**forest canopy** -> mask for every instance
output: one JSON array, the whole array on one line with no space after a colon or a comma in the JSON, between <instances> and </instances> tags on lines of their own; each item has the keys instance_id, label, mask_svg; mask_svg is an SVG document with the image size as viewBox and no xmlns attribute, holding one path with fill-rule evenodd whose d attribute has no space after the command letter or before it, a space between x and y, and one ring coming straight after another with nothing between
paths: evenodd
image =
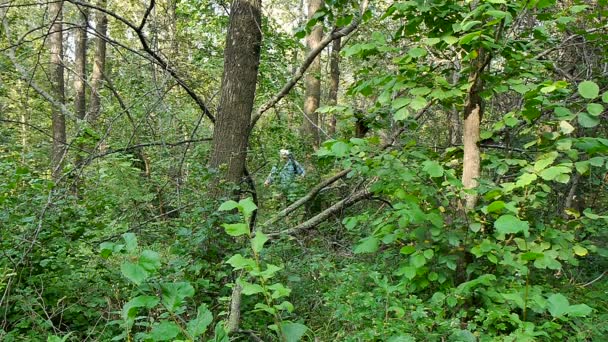
<instances>
[{"instance_id":1,"label":"forest canopy","mask_svg":"<svg viewBox=\"0 0 608 342\"><path fill-rule=\"evenodd\" d=\"M5 341L513 341L601 341L608 333L608 87L608 0L416 0L410 1L364 0L2 0L0 8L0 340Z\"/></svg>"}]
</instances>

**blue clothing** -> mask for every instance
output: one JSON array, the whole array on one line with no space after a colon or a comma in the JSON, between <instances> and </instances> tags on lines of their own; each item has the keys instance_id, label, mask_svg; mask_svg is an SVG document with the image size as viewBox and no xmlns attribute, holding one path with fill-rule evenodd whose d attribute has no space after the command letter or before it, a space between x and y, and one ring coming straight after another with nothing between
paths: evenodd
<instances>
[{"instance_id":1,"label":"blue clothing","mask_svg":"<svg viewBox=\"0 0 608 342\"><path fill-rule=\"evenodd\" d=\"M279 173L277 166L273 166L273 167L266 181L270 184L274 182L278 172L280 186L286 188L290 186L293 182L296 176L304 176L305 172L304 168L296 161L292 158L290 156L286 163L283 167Z\"/></svg>"}]
</instances>

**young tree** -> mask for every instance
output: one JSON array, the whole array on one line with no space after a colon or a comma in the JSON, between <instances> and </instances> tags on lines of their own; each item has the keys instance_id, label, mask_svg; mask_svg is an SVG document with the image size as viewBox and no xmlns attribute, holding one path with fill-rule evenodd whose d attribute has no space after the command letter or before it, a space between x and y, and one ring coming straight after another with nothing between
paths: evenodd
<instances>
[{"instance_id":1,"label":"young tree","mask_svg":"<svg viewBox=\"0 0 608 342\"><path fill-rule=\"evenodd\" d=\"M64 76L63 53L63 1L49 3L49 13L52 24L51 25L49 37L50 47L50 70L49 75L51 82L51 89L56 101L62 104L65 103L65 91ZM51 158L51 167L53 179L57 180L60 176L62 163L66 149L66 126L64 113L58 108L54 107L52 111L52 130L53 140Z\"/></svg>"},{"instance_id":2,"label":"young tree","mask_svg":"<svg viewBox=\"0 0 608 342\"><path fill-rule=\"evenodd\" d=\"M339 86L340 76L340 70L339 66L341 45L341 38L336 38L332 43L332 47L330 59L330 82L329 101L329 105L335 106L337 103ZM334 135L336 131L336 125L337 123L336 116L332 114L329 125L329 135Z\"/></svg>"}]
</instances>

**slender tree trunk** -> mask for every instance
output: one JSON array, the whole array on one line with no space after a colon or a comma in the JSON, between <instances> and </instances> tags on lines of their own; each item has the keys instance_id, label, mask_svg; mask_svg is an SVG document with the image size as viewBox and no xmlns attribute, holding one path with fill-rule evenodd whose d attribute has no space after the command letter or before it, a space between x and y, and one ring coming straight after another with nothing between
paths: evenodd
<instances>
[{"instance_id":1,"label":"slender tree trunk","mask_svg":"<svg viewBox=\"0 0 608 342\"><path fill-rule=\"evenodd\" d=\"M317 56L309 68L308 72L305 79L305 98L304 109L305 117L303 121L303 128L302 130L304 137L310 139L315 149L319 147L319 119L316 110L319 108L321 87L320 77L321 65L320 56ZM322 38L323 30L322 24L318 23L307 37L307 50L310 51L318 46ZM316 12L321 8L324 0L309 0L308 5L308 18L311 19Z\"/></svg>"},{"instance_id":2,"label":"slender tree trunk","mask_svg":"<svg viewBox=\"0 0 608 342\"><path fill-rule=\"evenodd\" d=\"M210 161L210 166L220 171L219 177L223 180L238 183L244 173L248 142L250 121L256 87L257 78L260 55L261 33L261 0L234 0L231 6L230 21L224 54L224 67L220 105L216 118L213 137L213 150Z\"/></svg>"},{"instance_id":3,"label":"slender tree trunk","mask_svg":"<svg viewBox=\"0 0 608 342\"><path fill-rule=\"evenodd\" d=\"M74 108L77 118L84 121L86 117L86 61L87 39L88 12L86 8L82 8L79 14L78 27L76 28L75 41L75 61L74 70L75 68L74 89L75 93L74 98ZM82 160L81 152L84 148L84 144L79 144L79 151L77 151L75 163L77 165L81 164Z\"/></svg>"},{"instance_id":4,"label":"slender tree trunk","mask_svg":"<svg viewBox=\"0 0 608 342\"><path fill-rule=\"evenodd\" d=\"M86 116L86 56L87 34L86 30L88 13L87 15L86 9L82 8L81 11L78 23L79 28L76 28L75 41L75 63L74 70L75 68L74 89L75 89L74 102L75 113L79 119L83 120Z\"/></svg>"},{"instance_id":5,"label":"slender tree trunk","mask_svg":"<svg viewBox=\"0 0 608 342\"><path fill-rule=\"evenodd\" d=\"M89 121L92 123L96 123L100 114L100 95L99 93L103 83L106 58L106 43L105 39L107 28L107 18L106 14L100 11L96 11L95 18L96 22L95 26L98 36L96 39L96 48L91 79L91 92L89 108ZM97 0L97 6L106 9L106 0Z\"/></svg>"},{"instance_id":6,"label":"slender tree trunk","mask_svg":"<svg viewBox=\"0 0 608 342\"><path fill-rule=\"evenodd\" d=\"M63 27L62 23L63 17L62 9L63 5L63 1L49 3L49 14L52 21L49 38L50 46L50 70L49 74L51 82L51 91L55 99L61 104L65 103L65 94L63 55ZM55 181L61 176L62 163L66 149L66 130L65 117L59 108L53 108L52 113L52 131L53 139L51 161L52 176Z\"/></svg>"},{"instance_id":7,"label":"slender tree trunk","mask_svg":"<svg viewBox=\"0 0 608 342\"><path fill-rule=\"evenodd\" d=\"M483 114L483 101L480 94L483 89L483 83L482 74L485 67L489 62L490 58L483 49L480 49L478 57L472 61L472 71L469 77L470 88L467 97L464 110L463 135L464 153L462 182L465 189L472 189L477 187L480 174L480 150L478 144L480 137L480 126ZM467 210L472 210L475 206L478 198L477 194L466 194L465 197L466 204L465 205Z\"/></svg>"},{"instance_id":8,"label":"slender tree trunk","mask_svg":"<svg viewBox=\"0 0 608 342\"><path fill-rule=\"evenodd\" d=\"M337 38L332 43L332 49L330 59L330 80L329 103L332 107L333 106L337 105L338 93L339 87L340 73L339 64L340 58L339 54L341 49L341 38ZM329 135L331 136L335 135L336 131L336 127L337 121L335 114L332 114L330 119L329 130Z\"/></svg>"}]
</instances>

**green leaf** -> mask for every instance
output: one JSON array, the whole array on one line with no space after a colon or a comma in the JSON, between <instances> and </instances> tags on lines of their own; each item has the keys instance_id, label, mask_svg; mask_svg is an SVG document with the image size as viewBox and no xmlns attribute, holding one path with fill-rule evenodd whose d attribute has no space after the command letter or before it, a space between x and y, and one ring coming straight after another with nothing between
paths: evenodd
<instances>
[{"instance_id":1,"label":"green leaf","mask_svg":"<svg viewBox=\"0 0 608 342\"><path fill-rule=\"evenodd\" d=\"M522 221L516 217L512 215L505 214L501 216L495 221L494 226L497 232L503 236L500 240L504 240L504 234L516 234L522 232L527 234L529 229L529 225L527 221Z\"/></svg>"},{"instance_id":2,"label":"green leaf","mask_svg":"<svg viewBox=\"0 0 608 342\"><path fill-rule=\"evenodd\" d=\"M361 241L354 249L354 253L356 254L369 253L373 253L377 251L379 247L379 239L375 237L371 236L361 240Z\"/></svg>"},{"instance_id":3,"label":"green leaf","mask_svg":"<svg viewBox=\"0 0 608 342\"><path fill-rule=\"evenodd\" d=\"M594 82L590 81L583 81L585 82L581 82L578 86L578 92L583 98L590 99L595 99L599 94L599 89L598 85Z\"/></svg>"},{"instance_id":4,"label":"green leaf","mask_svg":"<svg viewBox=\"0 0 608 342\"><path fill-rule=\"evenodd\" d=\"M290 295L291 293L291 289L286 287L282 284L281 283L277 283L268 287L268 289L272 290L273 292L271 296L273 299L277 299L282 297L286 297Z\"/></svg>"},{"instance_id":5,"label":"green leaf","mask_svg":"<svg viewBox=\"0 0 608 342\"><path fill-rule=\"evenodd\" d=\"M256 264L254 260L249 258L245 258L240 254L236 254L226 261L226 262L231 265L234 269L234 270L238 270L243 269L250 270L254 269Z\"/></svg>"},{"instance_id":6,"label":"green leaf","mask_svg":"<svg viewBox=\"0 0 608 342\"><path fill-rule=\"evenodd\" d=\"M589 161L579 161L581 162L576 162L575 165L577 172L582 175L582 174L586 173L589 169Z\"/></svg>"},{"instance_id":7,"label":"green leaf","mask_svg":"<svg viewBox=\"0 0 608 342\"><path fill-rule=\"evenodd\" d=\"M537 175L536 174L528 173L524 173L518 177L518 179L515 185L518 187L524 187L531 184L533 182L537 179Z\"/></svg>"},{"instance_id":8,"label":"green leaf","mask_svg":"<svg viewBox=\"0 0 608 342\"><path fill-rule=\"evenodd\" d=\"M602 96L602 100L604 103L608 103L608 91L607 91L605 92L604 92Z\"/></svg>"},{"instance_id":9,"label":"green leaf","mask_svg":"<svg viewBox=\"0 0 608 342\"><path fill-rule=\"evenodd\" d=\"M573 171L569 168L564 166L554 166L546 169L540 172L539 175L542 179L549 181L554 180L558 180L559 182L559 179L555 179L559 176L563 174L567 174Z\"/></svg>"},{"instance_id":10,"label":"green leaf","mask_svg":"<svg viewBox=\"0 0 608 342\"><path fill-rule=\"evenodd\" d=\"M434 178L443 176L444 172L443 168L439 163L435 161L427 160L422 163L423 167L423 171L424 171L429 174L429 176Z\"/></svg>"},{"instance_id":11,"label":"green leaf","mask_svg":"<svg viewBox=\"0 0 608 342\"><path fill-rule=\"evenodd\" d=\"M543 155L539 160L535 162L534 167L534 172L538 172L544 169L548 166L552 164L558 156L558 152L554 151Z\"/></svg>"},{"instance_id":12,"label":"green leaf","mask_svg":"<svg viewBox=\"0 0 608 342\"><path fill-rule=\"evenodd\" d=\"M411 102L411 99L408 97L401 97L394 100L391 105L393 109L396 109L401 108L405 106Z\"/></svg>"},{"instance_id":13,"label":"green leaf","mask_svg":"<svg viewBox=\"0 0 608 342\"><path fill-rule=\"evenodd\" d=\"M451 36L445 36L441 38L449 45L452 45L458 42L458 38L455 37L450 35Z\"/></svg>"},{"instance_id":14,"label":"green leaf","mask_svg":"<svg viewBox=\"0 0 608 342\"><path fill-rule=\"evenodd\" d=\"M581 256L585 256L588 254L588 250L586 248L579 245L575 245L574 247L573 245L573 250L576 255Z\"/></svg>"},{"instance_id":15,"label":"green leaf","mask_svg":"<svg viewBox=\"0 0 608 342\"><path fill-rule=\"evenodd\" d=\"M432 249L428 249L424 251L423 254L426 259L432 259L433 255L434 257L434 251Z\"/></svg>"},{"instance_id":16,"label":"green leaf","mask_svg":"<svg viewBox=\"0 0 608 342\"><path fill-rule=\"evenodd\" d=\"M153 272L159 269L161 265L161 263L159 253L149 250L144 250L141 255L139 259L139 265L141 265L146 271Z\"/></svg>"},{"instance_id":17,"label":"green leaf","mask_svg":"<svg viewBox=\"0 0 608 342\"><path fill-rule=\"evenodd\" d=\"M197 317L193 319L187 323L186 329L190 337L197 337L204 334L208 326L209 326L213 319L212 313L210 312L205 304L201 304L198 308L197 313Z\"/></svg>"},{"instance_id":18,"label":"green leaf","mask_svg":"<svg viewBox=\"0 0 608 342\"><path fill-rule=\"evenodd\" d=\"M560 122L560 128L561 132L565 134L569 134L573 132L576 129L567 121L563 120L561 121Z\"/></svg>"},{"instance_id":19,"label":"green leaf","mask_svg":"<svg viewBox=\"0 0 608 342\"><path fill-rule=\"evenodd\" d=\"M425 86L424 87L420 87L414 88L410 90L410 94L414 96L423 96L429 94L431 91L431 89Z\"/></svg>"},{"instance_id":20,"label":"green leaf","mask_svg":"<svg viewBox=\"0 0 608 342\"><path fill-rule=\"evenodd\" d=\"M180 332L180 328L176 323L169 321L162 321L161 323L154 325L150 333L150 335L154 341L164 341L173 340Z\"/></svg>"},{"instance_id":21,"label":"green leaf","mask_svg":"<svg viewBox=\"0 0 608 342\"><path fill-rule=\"evenodd\" d=\"M573 113L567 108L563 107L556 107L554 110L554 112L556 116L565 120L568 120L573 117Z\"/></svg>"},{"instance_id":22,"label":"green leaf","mask_svg":"<svg viewBox=\"0 0 608 342\"><path fill-rule=\"evenodd\" d=\"M590 314L592 310L592 308L585 304L578 304L576 305L571 305L568 309L568 314L569 316L578 317L584 317Z\"/></svg>"},{"instance_id":23,"label":"green leaf","mask_svg":"<svg viewBox=\"0 0 608 342\"><path fill-rule=\"evenodd\" d=\"M262 250L265 243L269 240L267 236L262 232L261 231L257 231L255 236L251 241L251 245L254 252L258 253Z\"/></svg>"},{"instance_id":24,"label":"green leaf","mask_svg":"<svg viewBox=\"0 0 608 342\"><path fill-rule=\"evenodd\" d=\"M125 248L127 252L131 253L135 251L138 245L136 235L133 233L124 233L122 236L125 241Z\"/></svg>"},{"instance_id":25,"label":"green leaf","mask_svg":"<svg viewBox=\"0 0 608 342\"><path fill-rule=\"evenodd\" d=\"M243 280L239 281L239 283L242 288L242 294L247 296L259 293L263 293L265 291L264 290L261 285L257 284L253 284Z\"/></svg>"},{"instance_id":26,"label":"green leaf","mask_svg":"<svg viewBox=\"0 0 608 342\"><path fill-rule=\"evenodd\" d=\"M256 204L254 203L252 198L248 197L239 201L239 206L242 210L245 217L250 217L250 216L257 208Z\"/></svg>"},{"instance_id":27,"label":"green leaf","mask_svg":"<svg viewBox=\"0 0 608 342\"><path fill-rule=\"evenodd\" d=\"M284 337L286 342L296 342L301 340L304 335L308 330L308 327L304 325L299 323L287 322L283 322L281 325L281 331Z\"/></svg>"},{"instance_id":28,"label":"green leaf","mask_svg":"<svg viewBox=\"0 0 608 342\"><path fill-rule=\"evenodd\" d=\"M411 245L407 245L409 246L405 246L400 249L400 253L406 255L414 253L416 251L416 247Z\"/></svg>"},{"instance_id":29,"label":"green leaf","mask_svg":"<svg viewBox=\"0 0 608 342\"><path fill-rule=\"evenodd\" d=\"M416 268L419 268L425 265L426 263L426 258L421 254L413 254L410 258L410 264Z\"/></svg>"},{"instance_id":30,"label":"green leaf","mask_svg":"<svg viewBox=\"0 0 608 342\"><path fill-rule=\"evenodd\" d=\"M410 116L410 112L408 107L402 107L396 112L395 113L393 117L395 121L402 121L406 119Z\"/></svg>"},{"instance_id":31,"label":"green leaf","mask_svg":"<svg viewBox=\"0 0 608 342\"><path fill-rule=\"evenodd\" d=\"M184 304L185 298L193 296L195 292L193 286L188 282L179 282L175 283L165 283L161 285L162 301L167 310L171 312L174 312L180 308Z\"/></svg>"},{"instance_id":32,"label":"green leaf","mask_svg":"<svg viewBox=\"0 0 608 342\"><path fill-rule=\"evenodd\" d=\"M488 213L497 212L501 211L505 206L505 203L506 202L498 200L500 201L495 201L488 205L487 210Z\"/></svg>"},{"instance_id":33,"label":"green leaf","mask_svg":"<svg viewBox=\"0 0 608 342\"><path fill-rule=\"evenodd\" d=\"M219 208L217 209L220 211L228 211L238 208L239 204L236 202L232 200L230 200L221 204Z\"/></svg>"},{"instance_id":34,"label":"green leaf","mask_svg":"<svg viewBox=\"0 0 608 342\"><path fill-rule=\"evenodd\" d=\"M561 294L557 293L559 294L554 294L549 297L547 301L549 313L554 317L558 317L562 316L568 312L569 302L567 298Z\"/></svg>"},{"instance_id":35,"label":"green leaf","mask_svg":"<svg viewBox=\"0 0 608 342\"><path fill-rule=\"evenodd\" d=\"M409 55L414 58L422 57L426 55L427 53L427 51L425 49L416 47L418 48L413 48L408 51L408 55Z\"/></svg>"},{"instance_id":36,"label":"green leaf","mask_svg":"<svg viewBox=\"0 0 608 342\"><path fill-rule=\"evenodd\" d=\"M416 267L412 266L405 266L401 268L400 267L399 273L403 275L410 280L414 279L416 275L417 269Z\"/></svg>"},{"instance_id":37,"label":"green leaf","mask_svg":"<svg viewBox=\"0 0 608 342\"><path fill-rule=\"evenodd\" d=\"M105 259L109 258L114 250L115 244L111 242L104 242L100 244L100 253L101 257Z\"/></svg>"},{"instance_id":38,"label":"green leaf","mask_svg":"<svg viewBox=\"0 0 608 342\"><path fill-rule=\"evenodd\" d=\"M225 228L225 232L229 235L236 237L250 233L249 232L249 228L247 224L243 223L238 223L234 224L223 224L221 225Z\"/></svg>"},{"instance_id":39,"label":"green leaf","mask_svg":"<svg viewBox=\"0 0 608 342\"><path fill-rule=\"evenodd\" d=\"M425 108L428 102L422 97L418 96L414 98L413 98L410 104L410 107L415 110L417 110L417 111L422 109Z\"/></svg>"},{"instance_id":40,"label":"green leaf","mask_svg":"<svg viewBox=\"0 0 608 342\"><path fill-rule=\"evenodd\" d=\"M136 317L137 309L143 307L150 309L156 306L160 301L157 297L153 296L139 296L132 299L123 306L122 314L124 319L126 320L130 318L132 319Z\"/></svg>"},{"instance_id":41,"label":"green leaf","mask_svg":"<svg viewBox=\"0 0 608 342\"><path fill-rule=\"evenodd\" d=\"M604 108L601 104L597 103L589 103L587 106L587 110L590 115L597 116L601 115L604 110Z\"/></svg>"},{"instance_id":42,"label":"green leaf","mask_svg":"<svg viewBox=\"0 0 608 342\"><path fill-rule=\"evenodd\" d=\"M121 271L124 276L131 281L137 285L139 285L148 278L148 272L144 268L138 264L135 264L130 262L126 262L121 265Z\"/></svg>"}]
</instances>

